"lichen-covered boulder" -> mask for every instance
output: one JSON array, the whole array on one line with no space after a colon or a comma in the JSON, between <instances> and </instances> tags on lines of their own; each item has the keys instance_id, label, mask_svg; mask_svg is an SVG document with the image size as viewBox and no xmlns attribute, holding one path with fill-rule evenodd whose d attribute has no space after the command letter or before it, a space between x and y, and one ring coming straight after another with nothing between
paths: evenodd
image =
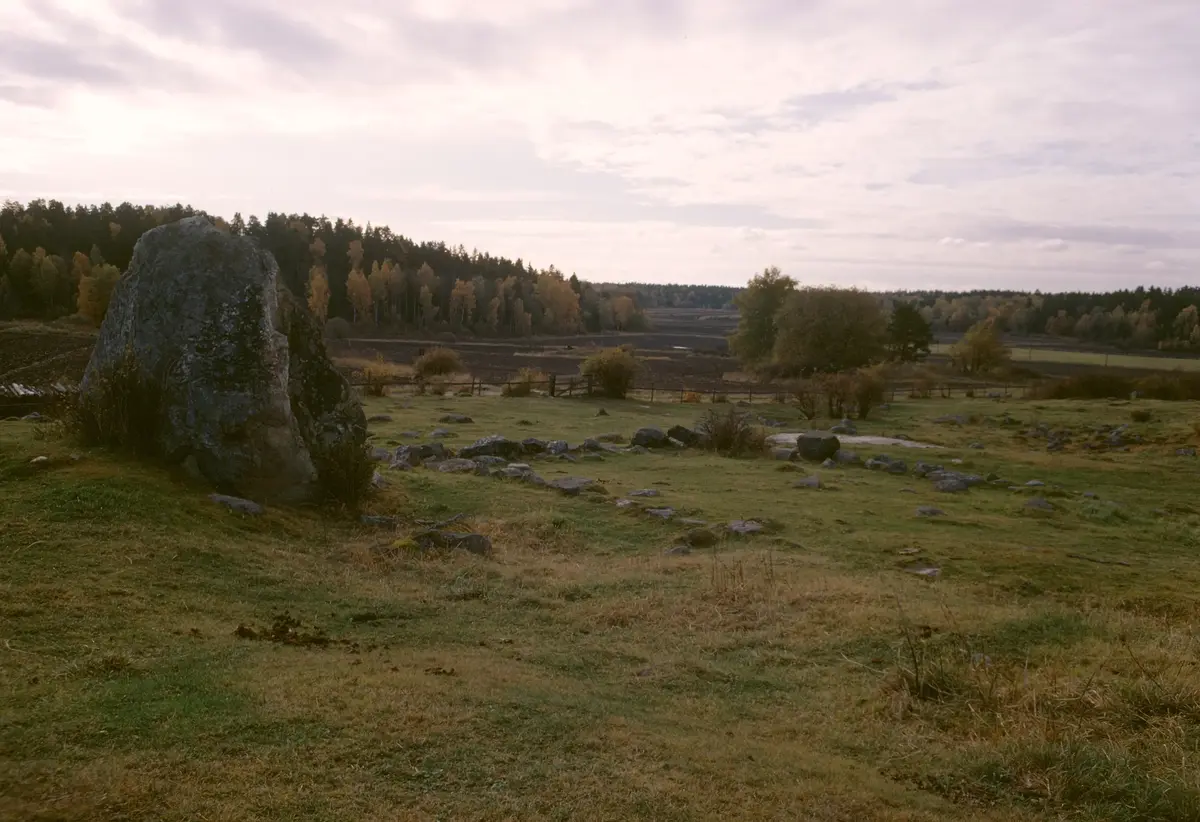
<instances>
[{"instance_id":1,"label":"lichen-covered boulder","mask_svg":"<svg viewBox=\"0 0 1200 822\"><path fill-rule=\"evenodd\" d=\"M328 360L320 328L303 304L278 283L278 267L273 257L250 239L226 234L201 216L153 229L138 239L130 266L117 285L81 386L80 407L103 441L142 437L141 451L191 470L224 491L259 500L297 502L315 497L321 482L358 482L347 463L365 454L366 421L347 381ZM138 385L138 431L112 431L133 426L112 412L114 401L131 384Z\"/></svg>"}]
</instances>

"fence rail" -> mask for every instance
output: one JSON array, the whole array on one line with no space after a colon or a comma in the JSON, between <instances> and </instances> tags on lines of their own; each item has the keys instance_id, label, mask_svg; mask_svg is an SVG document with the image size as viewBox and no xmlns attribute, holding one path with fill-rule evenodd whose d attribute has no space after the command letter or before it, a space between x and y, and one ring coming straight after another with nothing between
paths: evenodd
<instances>
[{"instance_id":1,"label":"fence rail","mask_svg":"<svg viewBox=\"0 0 1200 822\"><path fill-rule=\"evenodd\" d=\"M477 376L456 380L452 378L367 380L357 377L351 377L351 385L363 392L396 395L453 394L463 396L519 395L526 393L555 397L598 397L604 393L592 378L575 375L550 375L540 380L525 380L508 375ZM728 382L693 385L671 380L634 382L627 396L652 402L699 403L708 402L786 403L795 395L787 385ZM884 389L885 402L909 397L976 398L1000 399L1029 397L1030 386L1021 383L965 384L945 383L931 386L926 383L909 382L889 384ZM825 393L814 392L813 396L824 399Z\"/></svg>"}]
</instances>

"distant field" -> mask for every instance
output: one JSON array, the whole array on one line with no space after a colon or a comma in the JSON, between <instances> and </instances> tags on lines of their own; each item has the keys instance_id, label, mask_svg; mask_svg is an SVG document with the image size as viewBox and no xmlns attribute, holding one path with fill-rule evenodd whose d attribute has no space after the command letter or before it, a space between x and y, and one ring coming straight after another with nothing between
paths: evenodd
<instances>
[{"instance_id":1,"label":"distant field","mask_svg":"<svg viewBox=\"0 0 1200 822\"><path fill-rule=\"evenodd\" d=\"M1053 363L1137 370L1164 371L1178 370L1187 371L1200 371L1200 358L1144 356L1034 347L1012 348L1013 361L1017 363ZM935 344L931 349L932 354L948 356L952 347L947 344Z\"/></svg>"}]
</instances>

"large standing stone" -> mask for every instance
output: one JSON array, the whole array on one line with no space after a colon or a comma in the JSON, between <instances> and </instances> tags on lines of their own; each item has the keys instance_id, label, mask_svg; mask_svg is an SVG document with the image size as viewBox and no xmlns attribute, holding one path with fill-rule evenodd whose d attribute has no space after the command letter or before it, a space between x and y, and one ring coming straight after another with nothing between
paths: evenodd
<instances>
[{"instance_id":1,"label":"large standing stone","mask_svg":"<svg viewBox=\"0 0 1200 822\"><path fill-rule=\"evenodd\" d=\"M154 398L149 450L171 464L182 464L223 490L261 500L300 501L314 496L319 473L345 448L365 448L366 420L347 382L329 361L320 329L303 304L278 283L278 267L273 257L250 239L225 234L201 216L152 229L137 241L130 266L118 283L82 383L80 401L84 410L99 411L120 388L121 373L136 374Z\"/></svg>"},{"instance_id":2,"label":"large standing stone","mask_svg":"<svg viewBox=\"0 0 1200 822\"><path fill-rule=\"evenodd\" d=\"M797 440L797 452L799 457L805 460L815 462L822 462L827 459L833 458L839 451L840 445L838 438L829 432L810 431L801 434Z\"/></svg>"},{"instance_id":3,"label":"large standing stone","mask_svg":"<svg viewBox=\"0 0 1200 822\"><path fill-rule=\"evenodd\" d=\"M668 437L661 429L654 427L644 427L636 431L632 439L632 444L636 446L641 446L647 448L666 448L669 444Z\"/></svg>"}]
</instances>

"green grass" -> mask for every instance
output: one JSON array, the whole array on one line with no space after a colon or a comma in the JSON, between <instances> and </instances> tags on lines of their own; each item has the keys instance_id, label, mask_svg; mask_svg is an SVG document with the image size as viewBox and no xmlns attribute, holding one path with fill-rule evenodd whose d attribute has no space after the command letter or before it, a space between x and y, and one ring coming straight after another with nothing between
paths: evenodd
<instances>
[{"instance_id":1,"label":"green grass","mask_svg":"<svg viewBox=\"0 0 1200 822\"><path fill-rule=\"evenodd\" d=\"M1200 371L1200 357L1168 357L1135 355L1037 347L1015 347L1011 349L1013 363L1052 363L1134 370L1159 371ZM931 353L937 355L949 355L953 346L945 344L934 344L931 348Z\"/></svg>"},{"instance_id":2,"label":"green grass","mask_svg":"<svg viewBox=\"0 0 1200 822\"><path fill-rule=\"evenodd\" d=\"M987 486L963 495L936 494L927 481L851 468L822 471L823 490L792 488L801 473L766 459L727 459L699 452L607 456L602 462L533 461L542 477L589 476L610 492L570 499L525 484L425 470L386 473L391 485L369 502L369 512L400 517L394 534L308 509L273 509L253 520L208 503L206 489L163 471L71 447L20 421L0 424L0 819L63 820L308 819L974 819L1189 820L1197 818L1200 740L1200 602L1200 463L1173 453L1194 440L1195 403L902 401L859 425L863 434L906 435L943 446L937 453L871 448L910 460L962 461L961 470L1047 484L1036 491ZM696 407L635 401L420 397L368 400L368 412L393 418L372 428L377 445L400 444L402 431L430 432L444 413L470 414L447 444L458 447L488 433L570 439L695 421ZM687 556L663 555L688 528L615 507L613 499L641 487L662 492L652 503L715 523L758 517L772 526L766 535L730 538ZM421 556L396 548L421 521L457 515L494 540L495 556ZM1046 451L1044 441L1017 436L1040 423L1085 432L1095 425L1127 423L1134 408L1152 411L1130 451ZM239 624L262 630L284 611L328 644L301 646L238 637ZM753 407L796 431L810 426L791 407ZM1057 506L1051 514L1031 517L1023 503L1036 492ZM932 581L903 571L914 560L942 569ZM914 516L920 505L936 505L948 515L931 521ZM932 422L945 414L962 414L962 426Z\"/></svg>"}]
</instances>

